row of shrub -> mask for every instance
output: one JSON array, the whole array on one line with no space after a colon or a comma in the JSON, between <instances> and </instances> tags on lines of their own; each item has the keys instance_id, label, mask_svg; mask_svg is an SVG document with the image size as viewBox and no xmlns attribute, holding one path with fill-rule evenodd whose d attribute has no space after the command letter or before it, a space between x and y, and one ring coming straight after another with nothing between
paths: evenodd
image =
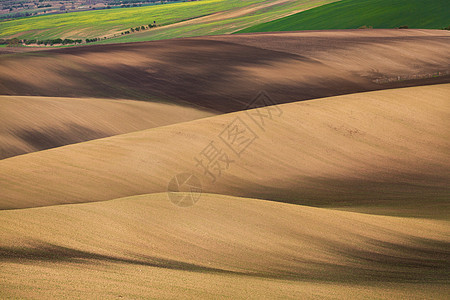
<instances>
[{"instance_id":1,"label":"row of shrub","mask_svg":"<svg viewBox=\"0 0 450 300\"><path fill-rule=\"evenodd\" d=\"M94 38L90 39L88 38L84 41L87 43L95 42L100 40L100 38Z\"/></svg>"},{"instance_id":2,"label":"row of shrub","mask_svg":"<svg viewBox=\"0 0 450 300\"><path fill-rule=\"evenodd\" d=\"M130 7L131 5L135 6L139 5L142 6L142 3L155 3L160 1L161 0L115 0L108 3L111 5L117 6L119 5L127 7ZM171 2L180 1L178 0L165 0L166 3L167 2ZM164 0L161 1L163 2L164 2Z\"/></svg>"},{"instance_id":3,"label":"row of shrub","mask_svg":"<svg viewBox=\"0 0 450 300\"><path fill-rule=\"evenodd\" d=\"M40 40L34 39L26 39L20 40L16 38L12 38L14 39L0 39L0 45L18 46L23 44L28 45L34 44L41 45L51 45L60 44L64 45L73 44L79 44L83 43L83 40L79 39L74 40L72 39L63 39L59 38L55 39Z\"/></svg>"},{"instance_id":4,"label":"row of shrub","mask_svg":"<svg viewBox=\"0 0 450 300\"><path fill-rule=\"evenodd\" d=\"M11 39L0 39L0 45L19 46L24 44L27 45L35 44L40 45L55 45L60 44L64 45L75 44L79 44L83 43L83 39L62 39L60 38L43 40L31 39L23 39L21 40L17 38ZM152 28L157 26L155 21L147 26L144 25L136 27L126 31L122 32L121 35L128 34L133 33L131 32L141 31ZM86 38L84 42L86 43L90 43L102 40L107 38L105 37L102 38Z\"/></svg>"},{"instance_id":5,"label":"row of shrub","mask_svg":"<svg viewBox=\"0 0 450 300\"><path fill-rule=\"evenodd\" d=\"M21 12L17 12L17 13L4 14L0 16L0 19L12 19L16 18L27 17L35 15L37 15L37 12L24 12L26 13Z\"/></svg>"},{"instance_id":6,"label":"row of shrub","mask_svg":"<svg viewBox=\"0 0 450 300\"><path fill-rule=\"evenodd\" d=\"M120 33L123 34L121 35L128 34L138 31L149 29L155 27L157 27L155 20L154 23L147 26L144 25L133 28L130 28L130 30Z\"/></svg>"},{"instance_id":7,"label":"row of shrub","mask_svg":"<svg viewBox=\"0 0 450 300\"><path fill-rule=\"evenodd\" d=\"M63 44L61 45L76 44L81 44L83 41L80 39L72 40L74 39L66 39L56 38L58 39L40 40L33 40L35 39L29 40L24 40L24 42L26 45L35 44L42 45L42 44L46 45Z\"/></svg>"}]
</instances>

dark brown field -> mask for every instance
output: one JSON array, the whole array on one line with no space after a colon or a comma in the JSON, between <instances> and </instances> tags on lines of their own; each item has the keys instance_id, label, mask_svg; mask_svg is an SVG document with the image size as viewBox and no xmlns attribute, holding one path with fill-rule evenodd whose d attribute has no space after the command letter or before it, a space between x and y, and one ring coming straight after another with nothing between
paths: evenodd
<instances>
[{"instance_id":1,"label":"dark brown field","mask_svg":"<svg viewBox=\"0 0 450 300\"><path fill-rule=\"evenodd\" d=\"M450 33L440 30L355 30L351 31L338 31L237 35L168 40L139 43L89 46L41 51L0 56L0 95L22 95L114 98L159 101L198 106L220 112L242 111L259 91L266 90L275 102L281 103L381 89L450 82L448 74L450 55L447 50L450 46Z\"/></svg>"}]
</instances>

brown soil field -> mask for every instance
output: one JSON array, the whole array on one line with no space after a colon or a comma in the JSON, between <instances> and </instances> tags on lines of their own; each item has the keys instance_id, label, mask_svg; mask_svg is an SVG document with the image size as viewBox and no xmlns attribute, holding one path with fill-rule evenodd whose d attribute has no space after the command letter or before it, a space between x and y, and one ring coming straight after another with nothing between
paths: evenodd
<instances>
[{"instance_id":1,"label":"brown soil field","mask_svg":"<svg viewBox=\"0 0 450 300\"><path fill-rule=\"evenodd\" d=\"M19 53L30 52L35 51L39 51L48 50L48 48L44 47L0 47L0 55L12 54Z\"/></svg>"},{"instance_id":2,"label":"brown soil field","mask_svg":"<svg viewBox=\"0 0 450 300\"><path fill-rule=\"evenodd\" d=\"M0 161L0 178L2 192L1 209L10 209L82 202L102 201L141 194L165 192L171 178L179 173L190 172L200 178L205 192L263 199L325 207L337 207L379 214L448 218L448 202L450 173L448 117L450 110L448 99L450 84L370 92L292 103L276 106L279 110L271 119L265 118L265 126L260 128L251 119L260 109L223 115L115 136L9 158ZM226 167L216 180L202 169L195 160L211 142L228 155ZM239 156L227 148L226 129L234 122L244 122L257 138Z\"/></svg>"},{"instance_id":3,"label":"brown soil field","mask_svg":"<svg viewBox=\"0 0 450 300\"><path fill-rule=\"evenodd\" d=\"M346 293L365 298L379 298L405 297L418 288L417 298L435 297L448 290L449 255L450 229L448 221L441 221L368 215L259 200L207 194L194 206L187 209L173 205L163 193L93 203L4 211L0 213L0 261L2 265L2 294L26 297L40 297L44 295L76 297L85 293L87 297L170 297L225 297L254 298L258 295L299 298L324 297L344 297Z\"/></svg>"},{"instance_id":4,"label":"brown soil field","mask_svg":"<svg viewBox=\"0 0 450 300\"><path fill-rule=\"evenodd\" d=\"M450 292L450 120L450 32L443 30L331 30L214 36L124 44L97 45L42 50L25 48L0 50L0 299L154 299L447 299Z\"/></svg>"},{"instance_id":5,"label":"brown soil field","mask_svg":"<svg viewBox=\"0 0 450 300\"><path fill-rule=\"evenodd\" d=\"M211 272L197 272L158 268L146 265L124 264L109 262L104 262L96 264L88 264L76 262L33 262L22 263L10 262L2 263L4 273L2 289L0 295L5 299L28 298L40 298L91 299L108 298L143 299L154 298L169 299L192 298L237 299L328 299L348 299L349 295L354 298L363 299L444 299L449 292L448 283L433 283L383 282L359 284L327 281L297 280L276 279L252 276L242 276L230 274L218 274Z\"/></svg>"},{"instance_id":6,"label":"brown soil field","mask_svg":"<svg viewBox=\"0 0 450 300\"><path fill-rule=\"evenodd\" d=\"M128 100L99 99L91 98L68 98L21 96L0 96L0 159L22 154L100 138L192 120L214 115L213 113L189 107L158 103Z\"/></svg>"},{"instance_id":7,"label":"brown soil field","mask_svg":"<svg viewBox=\"0 0 450 300\"><path fill-rule=\"evenodd\" d=\"M159 101L198 106L222 112L242 111L260 90L265 90L276 103L283 103L365 91L425 84L450 82L448 74L450 57L447 50L450 45L450 34L443 30L351 30L317 32L254 34L179 39L127 44L98 45L30 52L0 56L0 94L70 97L95 97ZM378 82L390 81L384 84Z\"/></svg>"}]
</instances>

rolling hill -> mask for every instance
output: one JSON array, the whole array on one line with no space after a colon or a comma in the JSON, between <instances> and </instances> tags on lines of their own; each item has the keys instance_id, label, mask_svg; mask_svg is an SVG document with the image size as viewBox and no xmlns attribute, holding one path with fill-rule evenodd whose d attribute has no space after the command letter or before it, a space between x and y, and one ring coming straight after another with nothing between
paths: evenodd
<instances>
[{"instance_id":1,"label":"rolling hill","mask_svg":"<svg viewBox=\"0 0 450 300\"><path fill-rule=\"evenodd\" d=\"M69 98L47 97L17 96L0 96L0 159L22 154L100 138L192 120L213 115L213 113L189 107L159 103L128 100L121 100L90 98Z\"/></svg>"},{"instance_id":2,"label":"rolling hill","mask_svg":"<svg viewBox=\"0 0 450 300\"><path fill-rule=\"evenodd\" d=\"M328 3L336 0L315 0L311 1L297 0L272 0L268 1L263 1L245 6L241 7L234 7L227 10L176 23L129 35L119 36L109 40L101 40L95 44L134 42L156 40L185 37L204 36L223 34L230 34L256 24L277 19L281 17L291 15L303 11Z\"/></svg>"},{"instance_id":3,"label":"rolling hill","mask_svg":"<svg viewBox=\"0 0 450 300\"><path fill-rule=\"evenodd\" d=\"M449 84L369 92L286 104L272 107L273 118L266 119L263 127L255 110L222 115L75 144L0 160L1 209L12 209L73 203L101 201L142 194L165 192L170 180L179 173L190 172L200 178L205 192L286 202L323 207L341 208L390 215L448 218L449 145L448 116L450 108L448 102ZM234 122L243 122L249 126L253 141L246 152L235 154L226 143L226 129ZM204 171L196 161L211 142L228 154L227 168L223 163L219 174L214 170L214 177Z\"/></svg>"},{"instance_id":4,"label":"rolling hill","mask_svg":"<svg viewBox=\"0 0 450 300\"><path fill-rule=\"evenodd\" d=\"M83 98L87 97L143 100L186 105L221 112L241 111L262 90L266 91L275 103L282 103L366 91L423 84L449 82L449 60L450 32L439 30L376 30L368 31L354 30L341 32L332 31L264 34L250 34L179 39L137 43L88 46L4 55L0 55L0 95L18 95Z\"/></svg>"},{"instance_id":5,"label":"rolling hill","mask_svg":"<svg viewBox=\"0 0 450 300\"><path fill-rule=\"evenodd\" d=\"M433 29L441 29L450 25L450 3L445 0L437 0L433 1L421 0L399 0L395 1L385 0L342 0L315 8L289 16L268 22L255 25L240 31L241 33L307 30L340 29L355 29L364 26L376 28L394 28L407 25L410 28Z\"/></svg>"},{"instance_id":6,"label":"rolling hill","mask_svg":"<svg viewBox=\"0 0 450 300\"><path fill-rule=\"evenodd\" d=\"M441 1L403 1L205 0L175 4L20 19L0 23L0 36L37 37L70 37L120 34L122 28L150 23L156 17L160 27L87 46L59 48L0 47L0 299L146 299L150 298L179 299L445 299L450 292L450 101L450 31L419 29L346 29L211 35L235 32L256 24L265 30L288 30L293 26L351 26L395 27L403 25L434 28L448 20L448 3ZM160 39L198 35L208 36L164 40Z\"/></svg>"},{"instance_id":7,"label":"rolling hill","mask_svg":"<svg viewBox=\"0 0 450 300\"><path fill-rule=\"evenodd\" d=\"M41 39L71 38L76 39L97 38L119 36L119 39L108 40L104 42L114 42L144 40L152 40L164 38L172 38L208 34L230 33L258 23L264 20L271 20L333 1L334 0L248 0L244 1L238 0L202 0L151 6L110 9L30 17L0 22L0 38ZM137 27L146 26L154 22L160 27L147 30L142 34L131 34L121 38L121 33Z\"/></svg>"},{"instance_id":8,"label":"rolling hill","mask_svg":"<svg viewBox=\"0 0 450 300\"><path fill-rule=\"evenodd\" d=\"M412 290L417 298L437 297L448 291L449 251L449 222L443 221L377 216L219 195L204 194L199 202L189 209L177 207L168 201L166 194L152 194L94 203L45 207L0 212L0 261L2 268L1 295L28 298L54 297L113 298L179 297L250 298L262 296L306 298L329 297L344 297L350 293L355 297L385 299L409 297Z\"/></svg>"}]
</instances>

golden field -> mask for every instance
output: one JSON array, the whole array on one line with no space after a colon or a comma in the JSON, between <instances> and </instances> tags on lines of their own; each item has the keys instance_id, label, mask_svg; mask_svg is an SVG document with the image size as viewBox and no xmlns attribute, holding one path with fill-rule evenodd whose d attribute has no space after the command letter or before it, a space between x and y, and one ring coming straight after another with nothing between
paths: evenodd
<instances>
[{"instance_id":1,"label":"golden field","mask_svg":"<svg viewBox=\"0 0 450 300\"><path fill-rule=\"evenodd\" d=\"M449 201L450 197L450 108L449 57L444 50L449 44L447 32L427 30L370 30L248 34L116 45L107 45L0 54L0 298L13 299L211 298L216 299L446 299L449 293L450 247ZM204 169L199 162L215 146L221 167ZM271 100L263 106L251 106L255 95ZM180 199L192 201L193 206L173 204ZM245 138L235 136L242 129Z\"/></svg>"}]
</instances>

